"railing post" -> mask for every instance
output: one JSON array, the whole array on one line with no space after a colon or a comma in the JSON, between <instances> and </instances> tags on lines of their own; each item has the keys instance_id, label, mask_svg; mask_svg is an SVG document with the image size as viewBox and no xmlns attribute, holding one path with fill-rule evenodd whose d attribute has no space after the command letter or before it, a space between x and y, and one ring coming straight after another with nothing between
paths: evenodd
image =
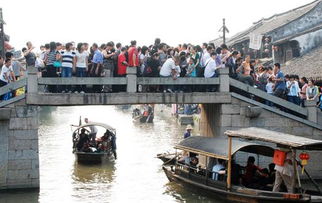
<instances>
[{"instance_id":1,"label":"railing post","mask_svg":"<svg viewBox=\"0 0 322 203\"><path fill-rule=\"evenodd\" d=\"M315 100L306 100L305 103L305 107L307 108L308 112L308 120L313 122L316 123L318 122L318 115L317 117L318 112L318 108L316 106L317 101Z\"/></svg>"},{"instance_id":2,"label":"railing post","mask_svg":"<svg viewBox=\"0 0 322 203\"><path fill-rule=\"evenodd\" d=\"M219 92L229 92L229 69L227 68L220 68L218 69L219 75L219 79L220 83L219 88Z\"/></svg>"},{"instance_id":3,"label":"railing post","mask_svg":"<svg viewBox=\"0 0 322 203\"><path fill-rule=\"evenodd\" d=\"M127 92L132 93L137 91L137 67L127 67L126 74L127 72Z\"/></svg>"},{"instance_id":4,"label":"railing post","mask_svg":"<svg viewBox=\"0 0 322 203\"><path fill-rule=\"evenodd\" d=\"M27 84L27 92L30 93L38 93L38 83L37 68L33 67L28 67Z\"/></svg>"}]
</instances>

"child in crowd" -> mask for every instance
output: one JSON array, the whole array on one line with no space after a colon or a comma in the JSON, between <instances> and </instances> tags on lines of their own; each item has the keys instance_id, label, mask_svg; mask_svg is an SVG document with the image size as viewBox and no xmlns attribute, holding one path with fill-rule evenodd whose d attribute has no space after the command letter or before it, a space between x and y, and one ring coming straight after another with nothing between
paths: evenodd
<instances>
[{"instance_id":1,"label":"child in crowd","mask_svg":"<svg viewBox=\"0 0 322 203\"><path fill-rule=\"evenodd\" d=\"M266 85L266 92L271 95L273 95L274 84L273 81L273 77L269 77L268 80L267 84ZM273 103L269 101L266 101L266 104L269 106L273 106Z\"/></svg>"},{"instance_id":2,"label":"child in crowd","mask_svg":"<svg viewBox=\"0 0 322 203\"><path fill-rule=\"evenodd\" d=\"M193 58L190 58L189 60L187 74L185 74L189 77L194 77L198 76L196 74L196 69Z\"/></svg>"}]
</instances>

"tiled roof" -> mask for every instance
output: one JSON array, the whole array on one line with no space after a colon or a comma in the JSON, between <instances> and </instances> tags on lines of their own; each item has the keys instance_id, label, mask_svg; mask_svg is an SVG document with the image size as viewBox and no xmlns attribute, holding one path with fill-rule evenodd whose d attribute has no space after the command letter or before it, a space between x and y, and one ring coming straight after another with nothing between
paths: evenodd
<instances>
[{"instance_id":1,"label":"tiled roof","mask_svg":"<svg viewBox=\"0 0 322 203\"><path fill-rule=\"evenodd\" d=\"M254 23L251 27L243 31L238 33L232 37L227 41L227 44L230 45L234 44L234 43L243 41L249 38L249 34L251 33L260 34L264 34L282 26L300 17L308 12L316 6L322 0L317 0L313 2L305 5L280 14L276 14L268 18L264 18L259 21Z\"/></svg>"},{"instance_id":2,"label":"tiled roof","mask_svg":"<svg viewBox=\"0 0 322 203\"><path fill-rule=\"evenodd\" d=\"M322 46L319 47L304 55L300 57L296 58L294 58L286 63L282 68L282 71L286 74L296 74L302 77L304 76L308 78L322 78Z\"/></svg>"}]
</instances>

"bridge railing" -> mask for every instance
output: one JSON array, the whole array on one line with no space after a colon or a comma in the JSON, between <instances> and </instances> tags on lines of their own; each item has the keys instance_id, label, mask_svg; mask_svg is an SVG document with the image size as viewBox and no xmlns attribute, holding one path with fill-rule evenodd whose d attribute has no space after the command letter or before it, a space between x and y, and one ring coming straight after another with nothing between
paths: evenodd
<instances>
[{"instance_id":1,"label":"bridge railing","mask_svg":"<svg viewBox=\"0 0 322 203\"><path fill-rule=\"evenodd\" d=\"M247 97L251 96L253 101L257 102L261 107L272 110L276 110L275 107L277 107L285 113L285 112L292 115L303 119L308 120L314 123L321 123L319 116L320 114L316 106L317 101L305 101L305 108L275 96L268 94L261 90L248 85L234 79L230 78L229 80L230 86L230 92L234 92L232 96L242 100L249 101ZM270 102L275 106L273 107L269 106L264 104L265 105L259 104L266 101Z\"/></svg>"},{"instance_id":2,"label":"bridge railing","mask_svg":"<svg viewBox=\"0 0 322 203\"><path fill-rule=\"evenodd\" d=\"M248 95L252 95L265 101L268 101L272 103L276 106L277 105L289 112L292 112L299 115L300 116L305 118L309 115L307 109L295 104L288 101L280 98L273 95L268 94L262 90L258 89L246 84L234 79L230 78L230 86L237 90L242 91L248 94Z\"/></svg>"},{"instance_id":3,"label":"bridge railing","mask_svg":"<svg viewBox=\"0 0 322 203\"><path fill-rule=\"evenodd\" d=\"M15 96L17 90L21 88L25 88L25 87L27 83L27 79L25 78L9 84L0 88L0 98L1 96L0 103L0 107L2 107L18 101L25 98L25 89L23 89L20 91L18 91L22 94ZM4 99L3 95L10 93L11 93L11 97L9 99L9 96L6 100L2 100Z\"/></svg>"},{"instance_id":4,"label":"bridge railing","mask_svg":"<svg viewBox=\"0 0 322 203\"><path fill-rule=\"evenodd\" d=\"M136 73L136 69L129 67L127 70L127 77L85 77L57 78L37 77L34 71L29 71L28 80L28 92L33 93L39 92L38 86L51 85L58 85L56 86L65 85L121 85L126 86L126 92L133 93L138 91L138 85L146 86L157 85L168 85L179 86L177 85L186 86L186 85L193 86L197 85L200 86L219 86L218 91L223 90L229 91L229 81L228 72L224 70L222 71L220 76L216 78L192 78L186 77L174 79L165 77L137 77ZM226 87L222 86L226 83ZM224 80L226 82L220 82Z\"/></svg>"}]
</instances>

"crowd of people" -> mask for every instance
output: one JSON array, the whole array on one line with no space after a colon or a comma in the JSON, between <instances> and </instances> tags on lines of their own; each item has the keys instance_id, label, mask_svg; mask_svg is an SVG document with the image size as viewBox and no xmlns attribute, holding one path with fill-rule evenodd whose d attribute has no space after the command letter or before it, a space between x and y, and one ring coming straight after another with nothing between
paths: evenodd
<instances>
[{"instance_id":1,"label":"crowd of people","mask_svg":"<svg viewBox=\"0 0 322 203\"><path fill-rule=\"evenodd\" d=\"M87 43L77 43L71 42L64 44L57 42L51 42L40 47L40 52L36 53L35 48L30 41L26 43L26 48L22 49L23 57L14 57L11 52L6 53L6 56L2 70L0 80L0 87L19 79L27 74L28 67L33 66L37 67L39 71L39 76L46 77L59 77L68 78L73 76L80 77L125 77L127 68L132 68L137 70L137 76L150 77L172 77L174 80L180 77L201 77L210 78L218 76L218 69L223 68L229 68L229 76L249 85L254 86L268 93L287 100L295 104L304 106L304 100L314 100L322 97L320 93L319 87L315 86L313 80L308 80L304 77L300 78L295 75L283 75L280 64L276 63L274 67L262 65L259 60L253 60L248 56L244 56L236 50L230 50L227 45L223 44L217 47L212 43L204 43L201 45L183 44L176 47L171 47L157 38L153 45L139 47L134 39L129 45L115 44L111 41L100 45L93 43L91 46ZM45 91L52 92L72 92L77 93L94 92L98 93L105 92L114 92L125 91L125 87L118 85L93 85L90 89L87 85L67 86L48 85ZM184 91L216 91L215 86L208 86L202 90L198 87L174 86L151 86L147 87L140 87L138 91L161 91L165 92ZM321 99L317 106L322 109L322 104ZM20 65L23 58L26 65ZM271 101L266 104L272 105Z\"/></svg>"}]
</instances>

